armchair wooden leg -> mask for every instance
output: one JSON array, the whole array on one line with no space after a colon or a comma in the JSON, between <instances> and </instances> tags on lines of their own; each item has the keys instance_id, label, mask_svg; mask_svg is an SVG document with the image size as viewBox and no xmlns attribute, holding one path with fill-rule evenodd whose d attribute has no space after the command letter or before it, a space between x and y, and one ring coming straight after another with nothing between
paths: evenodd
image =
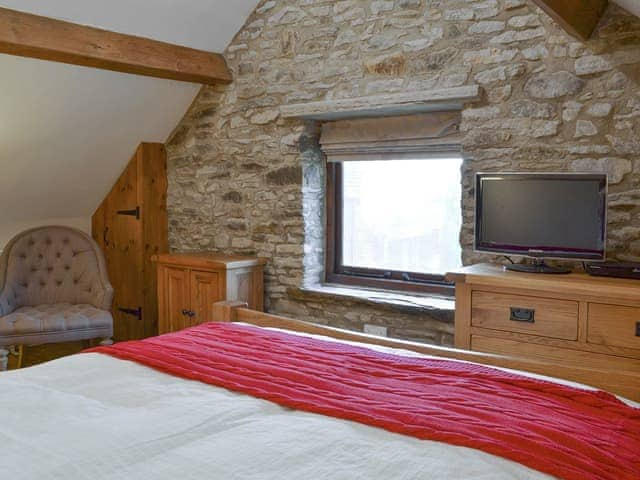
<instances>
[{"instance_id":1,"label":"armchair wooden leg","mask_svg":"<svg viewBox=\"0 0 640 480\"><path fill-rule=\"evenodd\" d=\"M9 350L5 347L0 347L0 371L6 371L8 368L8 360Z\"/></svg>"},{"instance_id":2,"label":"armchair wooden leg","mask_svg":"<svg viewBox=\"0 0 640 480\"><path fill-rule=\"evenodd\" d=\"M21 345L15 346L9 346L8 348L9 354L15 356L16 358L17 356L15 369L19 369L23 367L23 362L25 347L22 343Z\"/></svg>"},{"instance_id":3,"label":"armchair wooden leg","mask_svg":"<svg viewBox=\"0 0 640 480\"><path fill-rule=\"evenodd\" d=\"M101 346L108 346L113 344L114 343L112 338L105 338L107 339L103 339L99 344Z\"/></svg>"},{"instance_id":4,"label":"armchair wooden leg","mask_svg":"<svg viewBox=\"0 0 640 480\"><path fill-rule=\"evenodd\" d=\"M18 369L22 368L23 364L24 355L25 347L24 345L19 345L17 348L17 364L16 368Z\"/></svg>"}]
</instances>

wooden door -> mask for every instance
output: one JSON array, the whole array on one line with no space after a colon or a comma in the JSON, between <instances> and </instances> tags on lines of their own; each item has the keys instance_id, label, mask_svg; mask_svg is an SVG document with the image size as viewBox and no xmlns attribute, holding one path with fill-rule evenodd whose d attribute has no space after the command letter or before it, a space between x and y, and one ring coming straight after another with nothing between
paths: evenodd
<instances>
[{"instance_id":1,"label":"wooden door","mask_svg":"<svg viewBox=\"0 0 640 480\"><path fill-rule=\"evenodd\" d=\"M180 330L191 326L192 320L188 313L191 309L190 286L189 270L184 268L163 266L160 268L159 289L160 295L159 302L160 313L159 332L161 334Z\"/></svg>"},{"instance_id":2,"label":"wooden door","mask_svg":"<svg viewBox=\"0 0 640 480\"><path fill-rule=\"evenodd\" d=\"M158 307L156 267L151 260L152 255L168 251L166 196L167 185L166 172L166 153L163 145L155 143L141 143L125 170L95 213L92 219L93 236L104 252L110 279L115 291L115 297L112 311L114 319L114 338L118 341L139 339L155 335L158 331Z\"/></svg>"},{"instance_id":3,"label":"wooden door","mask_svg":"<svg viewBox=\"0 0 640 480\"><path fill-rule=\"evenodd\" d=\"M166 152L164 144L154 143L142 143L136 153L138 168L138 206L140 204L143 241L141 245L143 266L143 282L137 287L142 290L143 299L143 319L144 337L157 335L158 329L157 267L152 261L152 255L168 252L168 227L166 198L167 194Z\"/></svg>"},{"instance_id":4,"label":"wooden door","mask_svg":"<svg viewBox=\"0 0 640 480\"><path fill-rule=\"evenodd\" d=\"M114 300L112 313L114 318L114 339L118 341L140 339L146 337L143 319L144 292L140 287L144 283L143 234L138 207L138 165L134 157L118 180L104 203L105 222L103 232L103 243L109 276L114 288Z\"/></svg>"},{"instance_id":5,"label":"wooden door","mask_svg":"<svg viewBox=\"0 0 640 480\"><path fill-rule=\"evenodd\" d=\"M105 203L107 202L103 202L98 208L92 217L92 236L103 252L106 256L105 248L107 228L106 229Z\"/></svg>"},{"instance_id":6,"label":"wooden door","mask_svg":"<svg viewBox=\"0 0 640 480\"><path fill-rule=\"evenodd\" d=\"M190 319L193 326L204 322L213 321L213 304L217 302L225 299L225 280L222 272L209 272L192 270L191 273L191 311L196 314Z\"/></svg>"}]
</instances>

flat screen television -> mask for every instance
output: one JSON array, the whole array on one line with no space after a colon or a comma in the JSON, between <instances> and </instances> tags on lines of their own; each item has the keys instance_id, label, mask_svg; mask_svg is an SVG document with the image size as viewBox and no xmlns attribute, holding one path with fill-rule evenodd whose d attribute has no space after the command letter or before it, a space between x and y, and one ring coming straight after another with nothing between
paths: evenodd
<instances>
[{"instance_id":1,"label":"flat screen television","mask_svg":"<svg viewBox=\"0 0 640 480\"><path fill-rule=\"evenodd\" d=\"M545 273L564 273L568 270L548 267L544 262L545 258L567 259L585 261L601 261L605 259L606 243L607 175L603 174L527 173L479 173L476 177L475 250L481 252L487 252L505 255L523 255L534 259L533 264L520 265L516 264L506 267L512 270Z\"/></svg>"}]
</instances>

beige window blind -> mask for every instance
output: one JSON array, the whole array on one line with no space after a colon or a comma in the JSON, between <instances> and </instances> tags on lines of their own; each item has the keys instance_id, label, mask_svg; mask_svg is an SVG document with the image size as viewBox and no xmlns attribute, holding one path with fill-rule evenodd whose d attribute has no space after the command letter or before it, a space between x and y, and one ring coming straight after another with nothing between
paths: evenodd
<instances>
[{"instance_id":1,"label":"beige window blind","mask_svg":"<svg viewBox=\"0 0 640 480\"><path fill-rule=\"evenodd\" d=\"M323 123L320 142L329 162L441 158L449 156L457 157L461 156L460 111L438 112L403 116L341 120Z\"/></svg>"}]
</instances>

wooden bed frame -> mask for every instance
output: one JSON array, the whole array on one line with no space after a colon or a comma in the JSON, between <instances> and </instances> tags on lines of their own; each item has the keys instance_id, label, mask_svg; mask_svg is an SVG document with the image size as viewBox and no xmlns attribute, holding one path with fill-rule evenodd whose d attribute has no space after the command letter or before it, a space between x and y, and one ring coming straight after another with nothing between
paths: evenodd
<instances>
[{"instance_id":1,"label":"wooden bed frame","mask_svg":"<svg viewBox=\"0 0 640 480\"><path fill-rule=\"evenodd\" d=\"M422 354L433 356L473 362L503 368L508 368L585 384L619 395L640 403L640 372L594 369L529 360L529 359L498 355L434 346L420 343L374 336L330 327L251 310L242 302L220 302L213 305L213 310L215 321L226 322L241 322L267 328L277 328L329 337L342 340L358 342L412 351Z\"/></svg>"}]
</instances>

